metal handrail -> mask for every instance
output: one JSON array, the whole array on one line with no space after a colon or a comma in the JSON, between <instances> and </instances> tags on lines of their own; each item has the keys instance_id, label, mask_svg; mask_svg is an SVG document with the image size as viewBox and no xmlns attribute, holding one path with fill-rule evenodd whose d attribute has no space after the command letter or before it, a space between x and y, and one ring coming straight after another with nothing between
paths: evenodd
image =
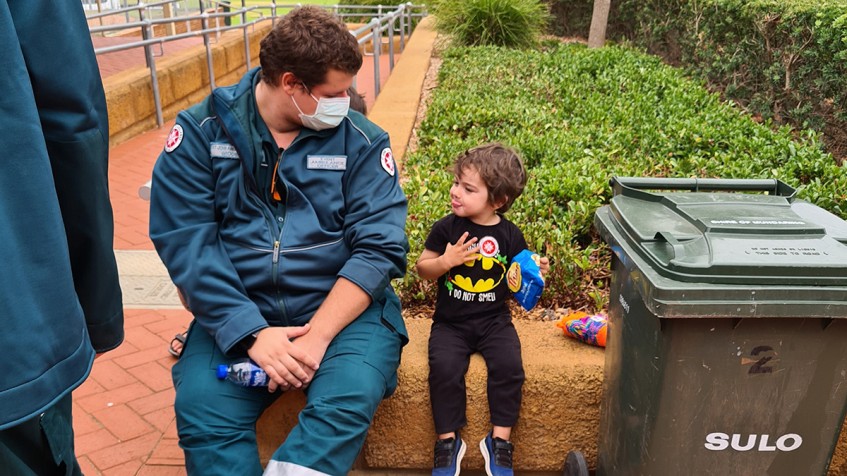
<instances>
[{"instance_id":1,"label":"metal handrail","mask_svg":"<svg viewBox=\"0 0 847 476\"><path fill-rule=\"evenodd\" d=\"M302 4L278 4L272 0L269 5L246 6L246 0L227 1L223 0L198 0L199 14L176 15L165 18L152 18L150 14L151 9L163 8L167 5L177 6L181 0L163 0L148 3L140 2L133 6L127 6L86 16L88 20L101 20L101 26L89 27L90 33L105 35L125 30L140 29L142 40L116 45L94 48L97 55L138 48L144 48L146 61L150 74L158 126L163 126L164 122L154 54L151 48L158 45L163 52L165 43L186 38L202 36L206 52L206 60L210 83L210 90L215 88L215 77L212 50L212 35L217 40L222 33L233 30L243 30L246 65L247 70L251 68L249 30L259 23L269 20L273 23L287 11ZM369 42L373 45L374 97L378 97L380 90L380 60L383 34L387 34L389 71L393 70L395 62L394 34L398 34L401 53L411 33L414 19L427 16L426 6L404 3L395 7L360 5L338 5L324 6L340 18L351 18L372 17L369 23L351 31L361 46ZM185 23L187 32L156 37L153 28L159 25L175 25ZM126 21L111 25L102 25L102 18L121 15ZM239 16L240 25L220 25L219 18L227 19ZM201 30L191 30L191 21L201 21ZM138 15L138 21L129 21L132 14ZM228 11L218 12L219 7L227 7ZM248 14L259 16L249 21ZM242 5L238 7L233 5L236 1ZM206 9L203 5L208 5L213 8Z\"/></svg>"}]
</instances>

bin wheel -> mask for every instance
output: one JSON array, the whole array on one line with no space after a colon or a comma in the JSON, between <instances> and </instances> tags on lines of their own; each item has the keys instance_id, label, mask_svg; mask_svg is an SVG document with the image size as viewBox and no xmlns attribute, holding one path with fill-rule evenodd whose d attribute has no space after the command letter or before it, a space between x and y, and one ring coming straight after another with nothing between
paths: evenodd
<instances>
[{"instance_id":1,"label":"bin wheel","mask_svg":"<svg viewBox=\"0 0 847 476\"><path fill-rule=\"evenodd\" d=\"M580 451L575 450L568 453L565 462L563 476L589 476L588 466L584 456Z\"/></svg>"}]
</instances>

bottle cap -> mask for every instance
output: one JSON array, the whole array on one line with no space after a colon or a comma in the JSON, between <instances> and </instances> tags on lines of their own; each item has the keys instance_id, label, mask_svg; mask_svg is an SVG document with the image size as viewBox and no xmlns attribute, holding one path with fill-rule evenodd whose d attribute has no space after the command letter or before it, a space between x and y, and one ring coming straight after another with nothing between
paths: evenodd
<instances>
[{"instance_id":1,"label":"bottle cap","mask_svg":"<svg viewBox=\"0 0 847 476\"><path fill-rule=\"evenodd\" d=\"M226 378L228 374L228 366L224 364L220 364L217 368L216 374L218 379L222 380L226 379Z\"/></svg>"}]
</instances>

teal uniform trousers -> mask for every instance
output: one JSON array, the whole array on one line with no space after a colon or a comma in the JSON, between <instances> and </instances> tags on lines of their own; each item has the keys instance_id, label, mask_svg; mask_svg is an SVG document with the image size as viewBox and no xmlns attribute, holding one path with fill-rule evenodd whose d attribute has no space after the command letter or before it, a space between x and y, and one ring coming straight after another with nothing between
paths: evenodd
<instances>
[{"instance_id":1,"label":"teal uniform trousers","mask_svg":"<svg viewBox=\"0 0 847 476\"><path fill-rule=\"evenodd\" d=\"M343 476L349 472L363 444L378 404L396 389L401 348L408 340L397 297L393 292L387 292L384 299L373 304L332 340L313 380L306 389L306 405L299 415L299 421L273 456L265 471L267 475ZM255 426L261 413L282 394L278 391L272 394L265 388L246 388L216 378L215 370L219 364L227 364L242 356L224 356L211 337L198 326L192 325L183 353L172 372L178 396L175 405L180 443L185 452L188 473L206 475L259 475L264 472L258 457Z\"/></svg>"}]
</instances>

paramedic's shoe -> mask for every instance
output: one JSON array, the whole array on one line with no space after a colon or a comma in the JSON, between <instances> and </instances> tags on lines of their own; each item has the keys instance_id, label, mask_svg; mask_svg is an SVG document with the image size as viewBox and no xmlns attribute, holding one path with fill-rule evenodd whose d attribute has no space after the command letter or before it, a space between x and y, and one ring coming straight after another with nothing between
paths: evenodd
<instances>
[{"instance_id":1,"label":"paramedic's shoe","mask_svg":"<svg viewBox=\"0 0 847 476\"><path fill-rule=\"evenodd\" d=\"M434 460L432 476L458 476L460 473L460 467L461 461L468 447L460 437L458 430L454 437L445 439L440 439L436 441L434 451Z\"/></svg>"},{"instance_id":2,"label":"paramedic's shoe","mask_svg":"<svg viewBox=\"0 0 847 476\"><path fill-rule=\"evenodd\" d=\"M512 461L513 445L508 441L498 438L493 438L490 431L487 436L480 442L480 449L485 462L485 469L488 476L513 476Z\"/></svg>"}]
</instances>

